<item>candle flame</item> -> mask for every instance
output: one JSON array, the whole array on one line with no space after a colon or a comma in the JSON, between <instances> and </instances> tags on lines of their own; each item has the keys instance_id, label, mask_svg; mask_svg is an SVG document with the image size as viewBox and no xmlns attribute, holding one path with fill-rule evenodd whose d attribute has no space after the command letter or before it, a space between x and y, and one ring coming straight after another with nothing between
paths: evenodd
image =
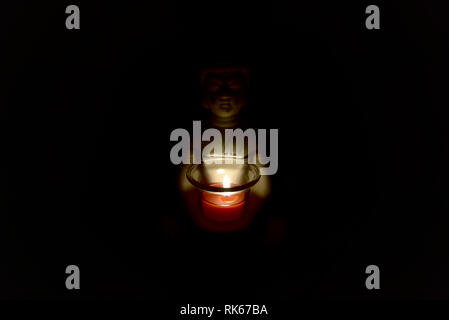
<instances>
[{"instance_id":1,"label":"candle flame","mask_svg":"<svg viewBox=\"0 0 449 320\"><path fill-rule=\"evenodd\" d=\"M225 188L229 188L231 187L230 180L228 176L229 175L224 175L223 180L223 187Z\"/></svg>"}]
</instances>

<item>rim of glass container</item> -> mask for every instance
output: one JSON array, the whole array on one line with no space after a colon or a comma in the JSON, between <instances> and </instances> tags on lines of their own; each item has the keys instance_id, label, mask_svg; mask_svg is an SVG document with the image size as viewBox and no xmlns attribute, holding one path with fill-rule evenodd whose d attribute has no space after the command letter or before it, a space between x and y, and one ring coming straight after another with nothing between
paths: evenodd
<instances>
[{"instance_id":1,"label":"rim of glass container","mask_svg":"<svg viewBox=\"0 0 449 320\"><path fill-rule=\"evenodd\" d=\"M243 190L248 189L254 185L259 181L260 177L260 170L256 165L252 164L245 164L250 168L248 169L254 173L255 177L248 182L244 184L231 187L227 188L208 185L203 184L192 177L192 173L195 169L205 164L191 164L186 172L186 176L189 182L196 187L204 191L211 192L234 192Z\"/></svg>"}]
</instances>

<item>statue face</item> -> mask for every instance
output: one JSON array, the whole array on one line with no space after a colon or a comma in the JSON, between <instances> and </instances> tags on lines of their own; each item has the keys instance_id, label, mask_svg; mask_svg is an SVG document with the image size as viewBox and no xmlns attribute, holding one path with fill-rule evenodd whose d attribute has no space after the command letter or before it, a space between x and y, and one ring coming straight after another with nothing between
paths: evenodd
<instances>
[{"instance_id":1,"label":"statue face","mask_svg":"<svg viewBox=\"0 0 449 320\"><path fill-rule=\"evenodd\" d=\"M246 76L241 72L232 72L215 70L206 74L203 85L204 93L203 105L209 109L216 116L222 118L230 118L237 115L242 107L247 104L247 92L248 82Z\"/></svg>"}]
</instances>

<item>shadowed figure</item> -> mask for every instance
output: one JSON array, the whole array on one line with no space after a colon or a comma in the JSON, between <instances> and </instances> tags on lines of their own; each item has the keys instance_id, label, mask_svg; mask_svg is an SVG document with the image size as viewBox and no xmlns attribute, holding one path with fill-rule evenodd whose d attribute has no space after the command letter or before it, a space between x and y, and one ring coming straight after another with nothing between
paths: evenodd
<instances>
[{"instance_id":1,"label":"shadowed figure","mask_svg":"<svg viewBox=\"0 0 449 320\"><path fill-rule=\"evenodd\" d=\"M202 70L200 75L202 92L202 98L201 103L203 107L209 110L209 118L206 122L208 127L218 129L224 138L225 129L244 128L245 126L240 116L240 112L248 103L248 95L250 80L250 76L249 67L224 63L206 68ZM235 221L225 222L219 222L210 220L203 216L201 211L199 190L189 183L186 177L188 166L183 166L180 172L179 179L179 187L187 209L198 226L214 231L231 231L245 228L251 221L260 209L270 192L270 180L268 176L261 176L260 180L250 189L249 197L246 206L245 213L241 219ZM244 155L247 161L248 155L255 154L257 158L256 150L248 150L248 146L245 142ZM203 142L202 148L209 142ZM225 150L223 138L223 146L222 150ZM235 146L235 139L233 143Z\"/></svg>"}]
</instances>

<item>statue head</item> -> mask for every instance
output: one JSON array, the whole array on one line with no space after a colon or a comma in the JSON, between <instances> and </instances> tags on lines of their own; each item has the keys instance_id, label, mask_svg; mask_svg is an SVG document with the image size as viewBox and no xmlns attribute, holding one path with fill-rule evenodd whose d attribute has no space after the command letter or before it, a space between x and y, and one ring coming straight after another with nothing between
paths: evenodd
<instances>
[{"instance_id":1,"label":"statue head","mask_svg":"<svg viewBox=\"0 0 449 320\"><path fill-rule=\"evenodd\" d=\"M223 121L235 119L238 115L240 111L248 102L249 76L249 70L246 66L227 65L223 64L205 68L201 73L201 84L203 97L202 101L202 105L211 111L213 117Z\"/></svg>"}]
</instances>

